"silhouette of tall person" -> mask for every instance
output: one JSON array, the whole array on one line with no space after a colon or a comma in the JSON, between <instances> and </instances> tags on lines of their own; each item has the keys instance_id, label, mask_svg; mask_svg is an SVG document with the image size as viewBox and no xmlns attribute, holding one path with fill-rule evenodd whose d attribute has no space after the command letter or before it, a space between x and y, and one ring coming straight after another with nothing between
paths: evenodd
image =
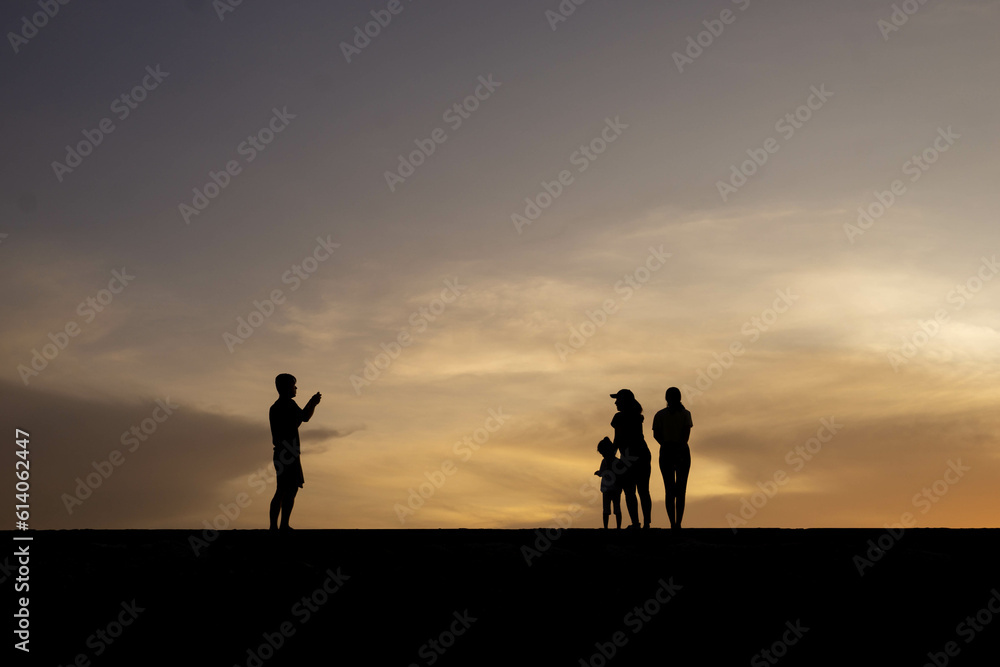
<instances>
[{"instance_id":1,"label":"silhouette of tall person","mask_svg":"<svg viewBox=\"0 0 1000 667\"><path fill-rule=\"evenodd\" d=\"M680 530L685 507L686 488L691 464L691 455L688 441L693 424L691 413L681 404L681 393L678 388L672 387L666 390L665 396L667 407L657 412L653 420L652 428L654 437L660 445L659 464L666 492L666 508L671 528Z\"/></svg>"},{"instance_id":2,"label":"silhouette of tall person","mask_svg":"<svg viewBox=\"0 0 1000 667\"><path fill-rule=\"evenodd\" d=\"M297 393L296 378L289 374L279 374L275 379L275 384L279 397L269 409L269 419L274 449L273 457L276 473L277 488L271 502L269 515L270 521L269 529L275 531L279 529L278 521L280 516L281 520L280 529L284 531L292 530L289 521L298 489L304 485L304 477L300 459L300 445L298 427L304 422L308 422L321 398L319 391L311 397L304 408L300 408L297 403L293 400Z\"/></svg>"},{"instance_id":3,"label":"silhouette of tall person","mask_svg":"<svg viewBox=\"0 0 1000 667\"><path fill-rule=\"evenodd\" d=\"M623 389L617 393L610 395L615 401L618 411L613 418L611 424L615 431L614 445L621 454L621 458L625 471L622 477L622 487L628 512L632 523L629 528L636 529L640 527L637 505L641 504L643 519L642 528L649 528L650 524L652 504L649 489L649 481L651 473L651 453L644 439L642 426L643 422L642 408L631 390ZM636 497L638 492L638 503Z\"/></svg>"}]
</instances>

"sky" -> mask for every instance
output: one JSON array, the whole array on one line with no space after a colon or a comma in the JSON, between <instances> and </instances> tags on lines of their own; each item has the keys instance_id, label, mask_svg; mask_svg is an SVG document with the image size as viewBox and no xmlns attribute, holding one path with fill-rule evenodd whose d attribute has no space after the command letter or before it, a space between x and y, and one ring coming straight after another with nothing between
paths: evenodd
<instances>
[{"instance_id":1,"label":"sky","mask_svg":"<svg viewBox=\"0 0 1000 667\"><path fill-rule=\"evenodd\" d=\"M300 428L305 476L291 520L298 528L595 528L601 526L597 442L612 433L613 392L628 387L644 407L646 440L653 454L653 527L668 526L651 422L669 386L678 386L693 419L686 527L997 527L1000 339L996 156L1000 147L1000 5L984 0L875 1L481 2L72 2L58 7L18 0L0 8L4 124L0 128L1 401L11 469L17 462L16 428L28 433L32 528L265 528L274 482L268 413L278 372L296 375L299 404L322 392L315 416Z\"/></svg>"}]
</instances>

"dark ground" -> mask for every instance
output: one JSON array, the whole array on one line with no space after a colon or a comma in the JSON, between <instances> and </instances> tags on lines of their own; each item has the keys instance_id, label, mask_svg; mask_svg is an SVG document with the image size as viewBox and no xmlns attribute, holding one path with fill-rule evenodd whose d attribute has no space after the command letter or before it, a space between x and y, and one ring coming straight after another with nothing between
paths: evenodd
<instances>
[{"instance_id":1,"label":"dark ground","mask_svg":"<svg viewBox=\"0 0 1000 667\"><path fill-rule=\"evenodd\" d=\"M31 662L17 650L14 664L171 665L312 665L337 663L375 665L605 665L649 664L748 665L913 665L936 664L995 665L1000 654L1000 616L987 608L1000 584L1000 529L909 529L896 542L880 529L746 529L687 529L681 538L659 528L641 534L569 528L527 564L521 546L534 547L538 534L530 530L302 530L282 539L260 531L225 531L196 554L188 539L203 537L201 531L32 531L30 568ZM854 556L866 557L872 539L889 547L860 577ZM6 532L5 566L14 562L14 533ZM4 570L4 588L11 601L16 573ZM118 634L119 615L131 623ZM122 610L135 600L134 617ZM952 658L945 653L946 642L954 642ZM270 652L266 636L280 647ZM311 611L301 600L313 596ZM958 625L970 616L976 625ZM992 605L1000 611L1000 592Z\"/></svg>"}]
</instances>

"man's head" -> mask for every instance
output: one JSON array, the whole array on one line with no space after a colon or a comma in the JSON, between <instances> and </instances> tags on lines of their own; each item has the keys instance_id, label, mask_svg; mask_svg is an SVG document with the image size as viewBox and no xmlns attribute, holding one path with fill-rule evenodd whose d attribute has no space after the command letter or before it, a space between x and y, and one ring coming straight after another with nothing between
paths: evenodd
<instances>
[{"instance_id":1,"label":"man's head","mask_svg":"<svg viewBox=\"0 0 1000 667\"><path fill-rule=\"evenodd\" d=\"M275 385L280 397L294 398L297 390L296 385L296 378L290 374L284 373L276 376L275 381Z\"/></svg>"}]
</instances>

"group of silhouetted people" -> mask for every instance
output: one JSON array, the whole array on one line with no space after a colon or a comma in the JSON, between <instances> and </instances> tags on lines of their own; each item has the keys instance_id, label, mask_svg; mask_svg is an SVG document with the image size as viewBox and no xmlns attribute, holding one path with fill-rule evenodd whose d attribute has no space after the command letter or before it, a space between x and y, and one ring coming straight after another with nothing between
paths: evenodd
<instances>
[{"instance_id":1,"label":"group of silhouetted people","mask_svg":"<svg viewBox=\"0 0 1000 667\"><path fill-rule=\"evenodd\" d=\"M652 505L649 488L651 472L651 454L644 438L642 407L631 390L623 389L611 395L618 410L611 422L615 439L603 438L597 446L603 458L600 468L595 474L601 476L601 489L603 500L603 525L607 529L612 509L619 529L622 523L621 496L624 492L626 506L634 529L650 527ZM270 408L269 418L274 448L273 459L276 472L276 491L270 505L270 530L291 530L289 519L297 492L305 483L300 458L299 425L310 420L322 396L318 391L301 409L294 400L297 392L296 377L283 372L274 379L279 397ZM691 460L688 441L692 424L691 413L682 405L680 389L672 387L666 390L667 407L656 413L652 423L653 436L660 446L659 465L666 492L666 507L671 529L680 529L684 511L686 489ZM639 522L639 505L644 521Z\"/></svg>"},{"instance_id":2,"label":"group of silhouetted people","mask_svg":"<svg viewBox=\"0 0 1000 667\"><path fill-rule=\"evenodd\" d=\"M594 473L602 477L601 488L603 503L603 524L607 529L612 509L619 529L622 523L621 497L623 493L631 522L630 529L640 529L638 508L641 504L643 521L640 528L650 528L652 504L649 489L651 470L651 454L643 435L643 420L642 407L631 390L623 389L611 395L618 410L611 422L614 432L614 440L604 437L596 447L603 458L600 469ZM672 387L666 390L667 407L656 413L652 424L653 436L660 446L659 465L666 492L665 502L671 529L680 529L684 511L686 488L691 462L688 441L693 424L690 412L682 405L680 389Z\"/></svg>"}]
</instances>

